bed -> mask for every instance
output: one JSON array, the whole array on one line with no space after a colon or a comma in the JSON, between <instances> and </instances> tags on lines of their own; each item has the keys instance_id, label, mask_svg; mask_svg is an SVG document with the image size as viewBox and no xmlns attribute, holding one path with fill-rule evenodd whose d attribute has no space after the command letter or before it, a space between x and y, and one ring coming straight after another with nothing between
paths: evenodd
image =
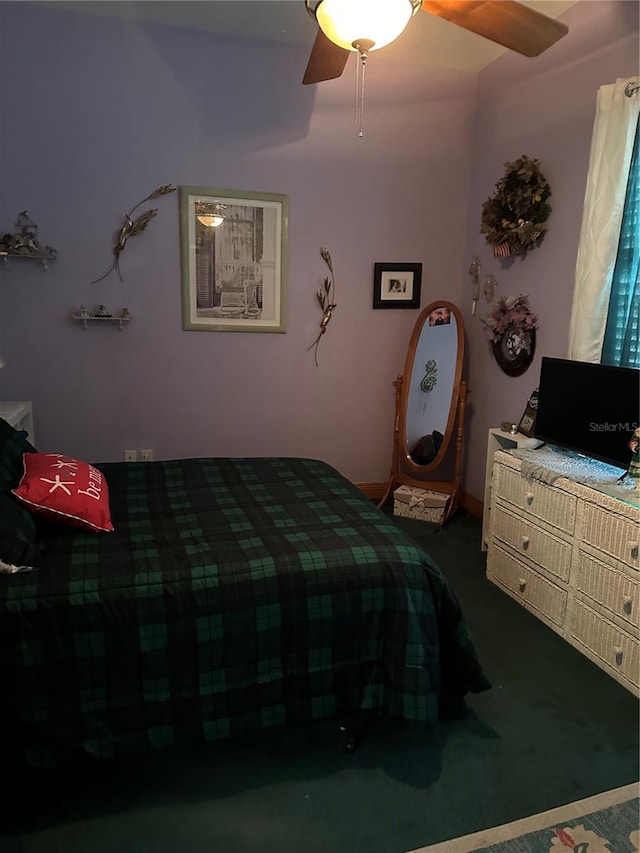
<instances>
[{"instance_id":1,"label":"bed","mask_svg":"<svg viewBox=\"0 0 640 853\"><path fill-rule=\"evenodd\" d=\"M35 521L38 571L0 576L0 724L22 758L37 766L54 765L78 754L102 759L172 745L195 744L271 727L368 712L399 717L413 726L430 726L469 692L488 688L454 594L431 559L351 483L325 462L301 458L204 458L148 463L113 463L98 466L108 482L114 533L95 534ZM13 497L7 494L5 468L4 508Z\"/></svg>"}]
</instances>

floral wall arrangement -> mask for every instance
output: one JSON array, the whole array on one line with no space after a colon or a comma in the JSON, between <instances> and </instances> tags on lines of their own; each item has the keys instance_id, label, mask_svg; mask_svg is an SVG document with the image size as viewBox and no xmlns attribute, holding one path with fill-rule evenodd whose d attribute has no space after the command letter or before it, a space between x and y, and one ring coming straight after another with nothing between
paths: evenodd
<instances>
[{"instance_id":1,"label":"floral wall arrangement","mask_svg":"<svg viewBox=\"0 0 640 853\"><path fill-rule=\"evenodd\" d=\"M496 257L523 256L540 243L546 231L544 226L551 212L551 208L547 201L552 192L540 168L538 160L523 155L515 161L505 163L505 173L502 179L496 183L495 194L485 201L482 207L481 232L486 235L487 242L493 249Z\"/></svg>"},{"instance_id":2,"label":"floral wall arrangement","mask_svg":"<svg viewBox=\"0 0 640 853\"><path fill-rule=\"evenodd\" d=\"M525 372L531 364L535 352L536 332L539 317L531 311L527 295L520 295L516 297L501 297L488 317L482 321L496 361L503 371L510 376L518 376Z\"/></svg>"}]
</instances>

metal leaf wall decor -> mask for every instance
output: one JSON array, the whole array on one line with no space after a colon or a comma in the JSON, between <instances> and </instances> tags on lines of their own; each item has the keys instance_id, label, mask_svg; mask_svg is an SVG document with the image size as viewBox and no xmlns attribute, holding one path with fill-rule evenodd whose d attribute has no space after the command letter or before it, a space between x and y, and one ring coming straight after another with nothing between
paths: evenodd
<instances>
[{"instance_id":1,"label":"metal leaf wall decor","mask_svg":"<svg viewBox=\"0 0 640 853\"><path fill-rule=\"evenodd\" d=\"M125 220L116 237L113 249L114 260L109 269L100 277L91 283L97 283L103 280L115 269L121 281L123 281L120 265L120 257L129 239L142 233L157 213L157 208L149 208L134 219L133 214L140 206L146 202L174 192L177 188L170 184L159 187L133 207L131 211L125 214Z\"/></svg>"},{"instance_id":2,"label":"metal leaf wall decor","mask_svg":"<svg viewBox=\"0 0 640 853\"><path fill-rule=\"evenodd\" d=\"M320 324L320 330L317 337L307 350L314 349L314 358L316 366L318 366L318 349L320 341L325 333L333 311L337 307L336 298L336 289L331 255L328 249L322 247L319 251L330 272L330 276L325 277L323 286L315 293L323 314Z\"/></svg>"}]
</instances>

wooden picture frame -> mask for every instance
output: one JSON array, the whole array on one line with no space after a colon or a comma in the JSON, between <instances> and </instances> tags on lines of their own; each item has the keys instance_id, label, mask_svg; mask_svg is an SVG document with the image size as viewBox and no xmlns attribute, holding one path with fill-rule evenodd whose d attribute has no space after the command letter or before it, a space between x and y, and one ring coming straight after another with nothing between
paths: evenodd
<instances>
[{"instance_id":1,"label":"wooden picture frame","mask_svg":"<svg viewBox=\"0 0 640 853\"><path fill-rule=\"evenodd\" d=\"M392 308L420 308L422 267L422 263L374 263L373 309Z\"/></svg>"},{"instance_id":2,"label":"wooden picture frame","mask_svg":"<svg viewBox=\"0 0 640 853\"><path fill-rule=\"evenodd\" d=\"M286 266L288 219L288 199L286 195L188 186L180 186L183 329L190 331L231 331L284 333L286 329Z\"/></svg>"}]
</instances>

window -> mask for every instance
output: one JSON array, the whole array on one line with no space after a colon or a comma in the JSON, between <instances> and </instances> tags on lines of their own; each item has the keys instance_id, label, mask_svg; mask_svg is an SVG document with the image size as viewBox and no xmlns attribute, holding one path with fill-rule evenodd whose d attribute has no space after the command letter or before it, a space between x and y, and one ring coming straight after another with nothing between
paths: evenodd
<instances>
[{"instance_id":1,"label":"window","mask_svg":"<svg viewBox=\"0 0 640 853\"><path fill-rule=\"evenodd\" d=\"M601 361L605 364L640 368L640 347L639 336L640 314L640 171L639 144L640 132L637 123L631 165L627 185L623 215L616 259L613 276Z\"/></svg>"},{"instance_id":2,"label":"window","mask_svg":"<svg viewBox=\"0 0 640 853\"><path fill-rule=\"evenodd\" d=\"M600 87L597 96L589 165L584 201L581 232L577 255L574 295L569 333L568 357L575 360L618 365L638 365L638 256L640 251L638 232L639 224L637 130L640 111L640 83L637 78L626 78Z\"/></svg>"}]
</instances>

